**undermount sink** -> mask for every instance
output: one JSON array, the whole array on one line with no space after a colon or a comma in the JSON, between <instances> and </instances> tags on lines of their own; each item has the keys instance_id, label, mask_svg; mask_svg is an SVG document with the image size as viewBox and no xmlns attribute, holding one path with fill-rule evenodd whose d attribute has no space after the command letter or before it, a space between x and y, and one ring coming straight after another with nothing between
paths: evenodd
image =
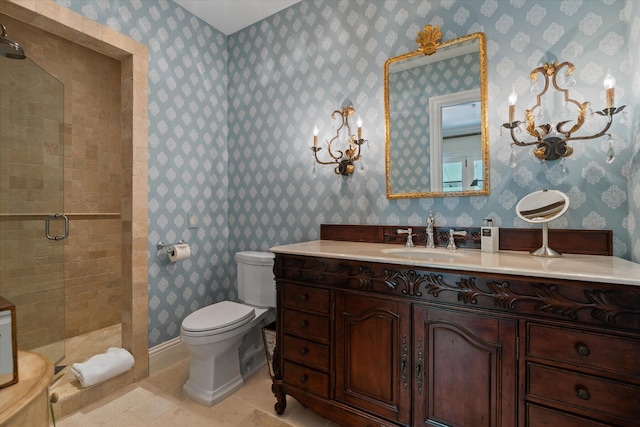
<instances>
[{"instance_id":1,"label":"undermount sink","mask_svg":"<svg viewBox=\"0 0 640 427\"><path fill-rule=\"evenodd\" d=\"M466 257L467 255L463 252L449 250L442 248L410 248L404 247L402 248L393 248L380 250L382 253L399 257L429 259L449 259Z\"/></svg>"}]
</instances>

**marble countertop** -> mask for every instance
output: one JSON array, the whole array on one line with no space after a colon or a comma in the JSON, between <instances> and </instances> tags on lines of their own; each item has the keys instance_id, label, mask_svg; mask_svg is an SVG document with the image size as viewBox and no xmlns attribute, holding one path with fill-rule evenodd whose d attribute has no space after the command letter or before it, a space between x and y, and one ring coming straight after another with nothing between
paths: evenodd
<instances>
[{"instance_id":1,"label":"marble countertop","mask_svg":"<svg viewBox=\"0 0 640 427\"><path fill-rule=\"evenodd\" d=\"M391 263L401 265L437 268L444 270L462 270L536 277L564 279L640 286L640 264L612 256L564 254L561 258L548 258L532 256L528 252L510 251L502 251L495 253L486 253L476 249L459 249L455 251L449 251L445 248L427 249L423 247L407 248L401 245L391 244L354 242L323 240L318 240L272 247L271 252L285 254L354 260L358 261Z\"/></svg>"}]
</instances>

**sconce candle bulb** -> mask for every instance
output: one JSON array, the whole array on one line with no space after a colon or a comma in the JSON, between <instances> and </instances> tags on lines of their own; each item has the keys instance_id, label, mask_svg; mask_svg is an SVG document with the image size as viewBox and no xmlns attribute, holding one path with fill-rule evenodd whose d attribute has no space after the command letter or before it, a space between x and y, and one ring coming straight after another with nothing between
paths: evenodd
<instances>
[{"instance_id":1,"label":"sconce candle bulb","mask_svg":"<svg viewBox=\"0 0 640 427\"><path fill-rule=\"evenodd\" d=\"M361 117L358 117L357 124L358 139L360 139L362 136L362 125L363 123Z\"/></svg>"},{"instance_id":2,"label":"sconce candle bulb","mask_svg":"<svg viewBox=\"0 0 640 427\"><path fill-rule=\"evenodd\" d=\"M318 131L319 133L317 126L314 126L313 133L313 137L314 147L317 147L318 135Z\"/></svg>"},{"instance_id":3,"label":"sconce candle bulb","mask_svg":"<svg viewBox=\"0 0 640 427\"><path fill-rule=\"evenodd\" d=\"M604 86L606 90L606 104L607 108L613 108L615 101L615 89L616 81L615 77L611 73L609 69L606 76L604 80Z\"/></svg>"},{"instance_id":4,"label":"sconce candle bulb","mask_svg":"<svg viewBox=\"0 0 640 427\"><path fill-rule=\"evenodd\" d=\"M509 123L513 123L515 118L515 106L517 102L518 97L514 87L512 90L510 94L508 99L509 105Z\"/></svg>"}]
</instances>

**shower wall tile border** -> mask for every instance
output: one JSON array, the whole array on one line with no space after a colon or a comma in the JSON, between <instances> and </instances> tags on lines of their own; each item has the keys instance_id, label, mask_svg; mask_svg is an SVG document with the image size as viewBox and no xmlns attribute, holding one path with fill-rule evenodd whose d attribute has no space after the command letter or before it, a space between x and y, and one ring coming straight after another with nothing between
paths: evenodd
<instances>
[{"instance_id":1,"label":"shower wall tile border","mask_svg":"<svg viewBox=\"0 0 640 427\"><path fill-rule=\"evenodd\" d=\"M148 291L147 244L148 226L147 222L148 166L147 162L148 138L147 100L148 80L148 50L145 45L57 4L51 0L6 0L0 3L0 12L88 48L121 61L122 121L123 175L129 179L123 179L121 211L122 227L122 346L132 352L136 361L132 372L127 374L130 379L124 382L137 381L148 376L147 295ZM113 386L108 382L90 389L82 399L83 405L113 391Z\"/></svg>"}]
</instances>

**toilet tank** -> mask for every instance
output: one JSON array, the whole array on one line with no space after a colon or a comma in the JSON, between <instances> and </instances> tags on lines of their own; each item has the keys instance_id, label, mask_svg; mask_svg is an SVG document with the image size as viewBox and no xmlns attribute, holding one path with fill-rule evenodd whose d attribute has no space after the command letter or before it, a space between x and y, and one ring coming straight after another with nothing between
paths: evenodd
<instances>
[{"instance_id":1,"label":"toilet tank","mask_svg":"<svg viewBox=\"0 0 640 427\"><path fill-rule=\"evenodd\" d=\"M241 301L247 304L259 307L276 307L276 292L274 275L273 271L274 259L274 254L269 252L244 251L236 253L235 258L237 265L238 291L238 296Z\"/></svg>"}]
</instances>

